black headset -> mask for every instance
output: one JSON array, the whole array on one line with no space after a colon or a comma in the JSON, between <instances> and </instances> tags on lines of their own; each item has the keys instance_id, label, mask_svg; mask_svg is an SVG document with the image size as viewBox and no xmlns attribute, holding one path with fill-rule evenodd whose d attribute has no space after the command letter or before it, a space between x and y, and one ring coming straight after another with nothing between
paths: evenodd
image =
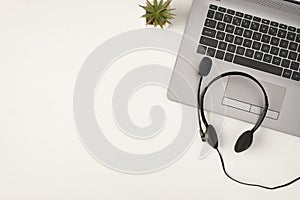
<instances>
[{"instance_id":1,"label":"black headset","mask_svg":"<svg viewBox=\"0 0 300 200\"><path fill-rule=\"evenodd\" d=\"M285 187L299 180L300 180L300 177L297 178L285 184L273 187L269 187L256 184L252 184L239 181L228 174L225 168L224 160L218 148L218 138L217 133L213 125L208 123L204 112L204 104L205 96L210 86L214 84L217 81L226 77L233 76L241 76L247 78L251 80L257 84L261 90L264 96L264 107L260 116L257 122L252 129L244 132L238 139L236 143L234 148L235 152L239 153L244 151L248 149L251 145L253 140L253 136L256 131L261 125L266 117L267 112L269 107L269 102L268 97L266 91L261 83L255 78L247 73L235 71L223 73L224 74L219 75L210 81L201 93L201 88L203 77L207 76L210 72L212 67L212 59L209 57L204 57L201 61L199 68L199 72L200 78L197 95L197 108L200 133L201 140L208 143L211 147L217 151L221 161L223 171L227 177L236 182L244 185L251 186L260 187L266 189L272 190L280 188ZM205 131L203 130L202 121L205 127Z\"/></svg>"}]
</instances>

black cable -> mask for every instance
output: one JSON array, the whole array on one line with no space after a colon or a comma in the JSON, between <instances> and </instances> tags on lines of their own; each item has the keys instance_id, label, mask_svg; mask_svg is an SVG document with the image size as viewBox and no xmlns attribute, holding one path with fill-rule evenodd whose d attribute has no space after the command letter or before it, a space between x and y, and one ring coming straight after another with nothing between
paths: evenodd
<instances>
[{"instance_id":1,"label":"black cable","mask_svg":"<svg viewBox=\"0 0 300 200\"><path fill-rule=\"evenodd\" d=\"M227 177L236 182L240 184L250 186L263 188L264 189L273 190L281 188L288 186L297 181L300 180L300 177L298 177L291 181L287 183L280 185L272 187L269 187L257 184L254 184L242 182L236 179L229 175L227 171L226 170L224 160L219 150L217 149L216 149L220 158L220 159L222 166L223 171Z\"/></svg>"}]
</instances>

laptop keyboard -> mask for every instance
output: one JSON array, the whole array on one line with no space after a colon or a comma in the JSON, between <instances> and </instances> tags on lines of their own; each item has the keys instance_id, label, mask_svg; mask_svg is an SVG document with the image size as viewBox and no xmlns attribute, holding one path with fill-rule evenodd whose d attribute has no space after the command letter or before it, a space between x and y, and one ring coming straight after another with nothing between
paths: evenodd
<instances>
[{"instance_id":1,"label":"laptop keyboard","mask_svg":"<svg viewBox=\"0 0 300 200\"><path fill-rule=\"evenodd\" d=\"M285 78L297 81L300 81L300 28L290 26L258 17L211 4L209 8L197 51L198 53L207 55L215 58L272 74Z\"/></svg>"}]
</instances>

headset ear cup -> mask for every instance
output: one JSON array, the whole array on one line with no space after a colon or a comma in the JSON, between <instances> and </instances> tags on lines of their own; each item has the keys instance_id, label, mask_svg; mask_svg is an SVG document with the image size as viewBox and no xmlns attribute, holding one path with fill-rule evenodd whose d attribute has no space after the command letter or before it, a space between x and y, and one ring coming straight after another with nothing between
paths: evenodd
<instances>
[{"instance_id":1,"label":"headset ear cup","mask_svg":"<svg viewBox=\"0 0 300 200\"><path fill-rule=\"evenodd\" d=\"M208 144L215 149L219 148L218 147L218 137L216 131L212 125L208 125L206 132L207 140Z\"/></svg>"},{"instance_id":2,"label":"headset ear cup","mask_svg":"<svg viewBox=\"0 0 300 200\"><path fill-rule=\"evenodd\" d=\"M248 149L251 145L253 140L253 132L251 131L247 131L243 133L238 139L235 145L235 152L239 153L244 151Z\"/></svg>"},{"instance_id":3,"label":"headset ear cup","mask_svg":"<svg viewBox=\"0 0 300 200\"><path fill-rule=\"evenodd\" d=\"M212 66L212 59L209 57L204 57L201 61L199 67L199 74L202 76L206 76L210 73Z\"/></svg>"}]
</instances>

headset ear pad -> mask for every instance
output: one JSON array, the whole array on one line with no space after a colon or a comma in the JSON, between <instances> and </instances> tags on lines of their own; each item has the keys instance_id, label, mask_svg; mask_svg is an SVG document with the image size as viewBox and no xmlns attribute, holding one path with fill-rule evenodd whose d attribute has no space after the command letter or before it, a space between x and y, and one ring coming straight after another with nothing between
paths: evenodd
<instances>
[{"instance_id":1,"label":"headset ear pad","mask_svg":"<svg viewBox=\"0 0 300 200\"><path fill-rule=\"evenodd\" d=\"M215 149L219 148L218 147L218 139L216 131L212 125L208 125L206 132L207 141L209 145Z\"/></svg>"},{"instance_id":2,"label":"headset ear pad","mask_svg":"<svg viewBox=\"0 0 300 200\"><path fill-rule=\"evenodd\" d=\"M199 65L199 74L202 76L206 76L210 73L212 66L212 59L209 57L204 57L201 61Z\"/></svg>"},{"instance_id":3,"label":"headset ear pad","mask_svg":"<svg viewBox=\"0 0 300 200\"><path fill-rule=\"evenodd\" d=\"M235 152L239 153L244 151L248 149L251 145L253 140L253 132L251 131L247 131L243 133L238 139L235 145Z\"/></svg>"}]
</instances>

